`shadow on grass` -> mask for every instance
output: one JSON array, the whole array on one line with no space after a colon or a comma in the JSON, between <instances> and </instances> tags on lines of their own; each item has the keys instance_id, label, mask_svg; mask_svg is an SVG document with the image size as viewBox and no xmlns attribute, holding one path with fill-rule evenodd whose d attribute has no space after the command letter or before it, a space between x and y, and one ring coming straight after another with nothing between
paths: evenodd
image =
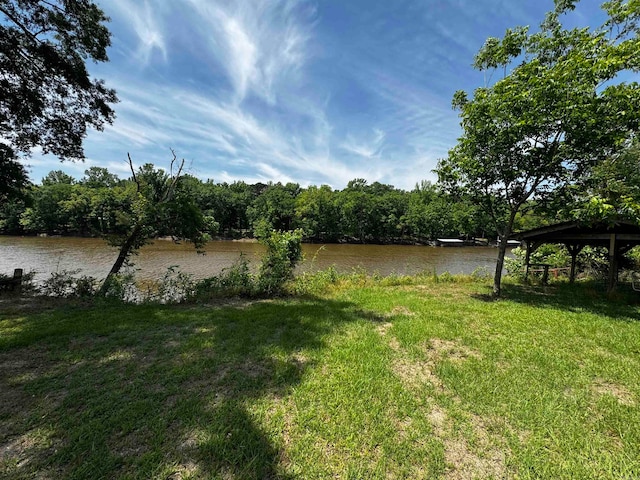
<instances>
[{"instance_id":1,"label":"shadow on grass","mask_svg":"<svg viewBox=\"0 0 640 480\"><path fill-rule=\"evenodd\" d=\"M533 306L547 307L577 312L587 311L619 320L635 321L640 320L640 294L634 291L627 285L621 284L613 294L607 294L606 287L603 282L580 282L575 284L565 283L557 283L546 286L519 284L503 284L502 291L502 299ZM497 300L489 294L476 294L474 298L489 302Z\"/></svg>"},{"instance_id":2,"label":"shadow on grass","mask_svg":"<svg viewBox=\"0 0 640 480\"><path fill-rule=\"evenodd\" d=\"M344 302L313 298L301 300L266 301L234 306L207 308L143 306L110 306L53 311L0 320L4 339L0 343L0 475L4 478L50 477L81 478L163 478L208 477L237 478L288 478L285 472L289 408L287 394L303 380L326 345L326 337L354 321L372 321L371 316Z\"/></svg>"}]
</instances>

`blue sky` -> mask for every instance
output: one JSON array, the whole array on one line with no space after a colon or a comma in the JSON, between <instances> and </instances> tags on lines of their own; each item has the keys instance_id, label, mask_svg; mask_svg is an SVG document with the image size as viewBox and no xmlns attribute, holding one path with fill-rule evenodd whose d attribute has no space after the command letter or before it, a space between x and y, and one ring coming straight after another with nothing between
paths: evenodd
<instances>
[{"instance_id":1,"label":"blue sky","mask_svg":"<svg viewBox=\"0 0 640 480\"><path fill-rule=\"evenodd\" d=\"M126 160L128 151L136 164L153 163L160 168L168 166L172 147L186 163L191 174L218 182L240 180L251 182L297 182L304 186L326 184L341 190L354 177L410 189L421 180L436 180L432 170L455 144L460 132L458 116L449 104L456 89L471 91L485 82L483 73L472 70L473 57L488 36L502 36L506 28L521 25L537 26L554 3L550 0L101 0L97 1L111 19L112 44L109 63L89 66L92 73L119 92L115 123L103 132L90 132L85 142L87 162L75 164L35 155L28 160L32 180L38 182L51 169L61 169L79 178L90 165L104 166L123 178L129 177ZM602 19L597 0L582 0L570 21L583 26L600 24Z\"/></svg>"}]
</instances>

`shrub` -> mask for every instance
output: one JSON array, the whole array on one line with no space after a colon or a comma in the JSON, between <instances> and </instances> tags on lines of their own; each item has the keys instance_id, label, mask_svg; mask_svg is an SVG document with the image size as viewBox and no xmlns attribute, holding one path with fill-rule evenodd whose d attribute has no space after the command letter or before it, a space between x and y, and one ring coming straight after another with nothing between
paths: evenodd
<instances>
[{"instance_id":1,"label":"shrub","mask_svg":"<svg viewBox=\"0 0 640 480\"><path fill-rule=\"evenodd\" d=\"M46 296L63 298L78 297L88 297L93 296L96 292L98 282L96 278L89 276L74 277L81 270L63 270L59 272L52 272L50 277L43 282L37 290L41 294Z\"/></svg>"},{"instance_id":2,"label":"shrub","mask_svg":"<svg viewBox=\"0 0 640 480\"><path fill-rule=\"evenodd\" d=\"M243 253L240 257L231 267L223 269L219 275L204 279L197 283L194 290L194 299L201 299L219 297L248 296L253 296L255 289L255 276L251 274L248 261Z\"/></svg>"},{"instance_id":3,"label":"shrub","mask_svg":"<svg viewBox=\"0 0 640 480\"><path fill-rule=\"evenodd\" d=\"M630 260L631 264L631 268L635 270L640 270L640 247L635 247L629 251L626 256Z\"/></svg>"},{"instance_id":4,"label":"shrub","mask_svg":"<svg viewBox=\"0 0 640 480\"><path fill-rule=\"evenodd\" d=\"M283 232L273 230L267 235L258 239L267 249L262 261L259 272L257 282L257 293L263 295L276 295L282 293L285 282L292 279L294 270L298 262L302 260L302 250L301 243L303 232L299 230Z\"/></svg>"},{"instance_id":5,"label":"shrub","mask_svg":"<svg viewBox=\"0 0 640 480\"><path fill-rule=\"evenodd\" d=\"M484 266L483 266L475 268L471 274L472 279L476 281L482 281L482 282L490 280L492 277L492 275L488 268Z\"/></svg>"},{"instance_id":6,"label":"shrub","mask_svg":"<svg viewBox=\"0 0 640 480\"><path fill-rule=\"evenodd\" d=\"M123 272L112 276L105 280L106 284L102 290L102 294L105 298L125 302L138 302L140 299L140 293L136 286L134 274L131 272Z\"/></svg>"},{"instance_id":7,"label":"shrub","mask_svg":"<svg viewBox=\"0 0 640 480\"><path fill-rule=\"evenodd\" d=\"M601 279L607 278L608 274L608 267L609 263L608 256L608 249L601 247L595 247L587 246L577 255L577 270L583 273L590 278Z\"/></svg>"},{"instance_id":8,"label":"shrub","mask_svg":"<svg viewBox=\"0 0 640 480\"><path fill-rule=\"evenodd\" d=\"M34 284L35 273L37 273L33 271L28 272L24 272L22 275L20 287L19 292L25 294L23 293L31 292L37 289ZM9 281L15 278L13 274L9 275L0 273L0 281Z\"/></svg>"},{"instance_id":9,"label":"shrub","mask_svg":"<svg viewBox=\"0 0 640 480\"><path fill-rule=\"evenodd\" d=\"M162 278L150 286L144 300L148 302L171 303L179 303L193 297L196 291L197 284L194 280L192 275L179 271L177 265L169 267Z\"/></svg>"}]
</instances>

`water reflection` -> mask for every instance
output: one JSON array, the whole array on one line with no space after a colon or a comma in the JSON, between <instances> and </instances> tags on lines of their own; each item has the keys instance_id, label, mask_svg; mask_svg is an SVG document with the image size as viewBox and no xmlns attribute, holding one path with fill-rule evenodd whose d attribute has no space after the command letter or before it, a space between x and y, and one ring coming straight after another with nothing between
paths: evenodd
<instances>
[{"instance_id":1,"label":"water reflection","mask_svg":"<svg viewBox=\"0 0 640 480\"><path fill-rule=\"evenodd\" d=\"M339 244L317 245L304 244L303 249L305 260L299 269L306 271L323 269L333 265L341 272L348 272L355 268L361 267L372 273L377 272L382 275L395 274L413 274L424 271L459 273L470 273L479 267L493 271L498 250L488 247L440 248L434 247L414 246L346 245ZM101 278L105 277L116 257L118 251L100 239L79 238L27 237L0 237L0 273L11 273L15 267L37 272L36 278L40 280L48 277L51 272L66 270L81 270L81 274ZM214 275L233 264L241 255L245 255L253 267L257 265L264 249L260 244L248 242L224 241L209 242L205 255L198 255L191 244L185 243L177 244L170 241L157 241L145 247L133 259L138 279L146 280L161 277L170 266L178 266L180 270L200 278Z\"/></svg>"}]
</instances>

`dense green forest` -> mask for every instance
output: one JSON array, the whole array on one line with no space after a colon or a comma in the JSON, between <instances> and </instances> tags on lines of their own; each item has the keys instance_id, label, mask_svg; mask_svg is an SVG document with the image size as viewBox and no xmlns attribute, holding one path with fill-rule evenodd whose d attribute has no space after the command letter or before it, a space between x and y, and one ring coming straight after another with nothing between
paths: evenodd
<instances>
[{"instance_id":1,"label":"dense green forest","mask_svg":"<svg viewBox=\"0 0 640 480\"><path fill-rule=\"evenodd\" d=\"M369 184L364 179L353 179L343 190L335 190L326 185L303 188L297 184L265 183L248 184L244 182L222 183L203 181L189 175L183 175L178 187L182 197L199 209L208 220L209 235L230 238L252 237L265 229L287 230L303 229L305 241L375 243L424 243L438 237L495 238L495 229L481 208L462 197L442 191L437 185L422 181L411 192L376 182ZM121 179L104 168L90 167L82 178L76 179L60 171L51 171L40 184L29 187L21 197L4 203L0 208L0 233L13 235L53 234L83 236L107 236L121 233L130 225L137 193L134 179ZM171 234L159 228L158 235Z\"/></svg>"},{"instance_id":2,"label":"dense green forest","mask_svg":"<svg viewBox=\"0 0 640 480\"><path fill-rule=\"evenodd\" d=\"M454 188L446 188L444 184L422 181L409 192L390 185L354 178L343 190L336 190L327 185L303 187L294 183L216 183L211 180L204 181L183 173L176 184L176 202L165 214L164 220L155 220L153 236L178 235L175 225L187 223L195 211L202 219L193 221L212 238L251 238L272 230L301 229L306 242L338 242L396 244L426 243L441 237L496 239L498 235L496 226L506 212L491 211L487 204ZM0 234L17 235L55 235L112 237L125 235L141 213L140 191L134 177L122 179L104 168L94 166L86 170L83 178L77 179L61 171L51 171L38 185L30 185L18 195L0 203ZM543 202L540 198L529 200L515 218L515 229L520 230L565 220L616 222L619 218L637 222L640 200L640 147L634 142L621 152L591 170L589 175L558 190ZM149 184L168 182L168 173L147 163L137 171L137 179L146 178ZM153 196L148 196L146 202L153 203Z\"/></svg>"},{"instance_id":3,"label":"dense green forest","mask_svg":"<svg viewBox=\"0 0 640 480\"><path fill-rule=\"evenodd\" d=\"M343 190L334 190L329 185L303 187L294 183L216 183L210 180L204 181L188 174L181 176L177 186L178 208L169 213L179 222L195 210L202 215L209 236L227 238L252 238L272 229L285 230L301 229L306 242L339 242L397 244L426 243L441 237L497 239L496 222L485 205L459 191L423 181L408 191L386 184L354 178ZM140 194L133 177L122 179L102 167L90 167L79 180L61 171L52 171L37 185L30 185L19 195L0 203L0 234L24 235L115 236L124 235L134 222L140 206L137 200ZM574 182L546 201L530 200L515 219L515 230L531 228L556 221L575 219L586 222L601 221L614 222L618 219L637 220L640 200L639 146L635 142L620 154L602 163L580 182ZM168 220L155 225L157 236L176 235L175 221ZM165 173L148 164L139 169L138 178L145 176L153 177Z\"/></svg>"}]
</instances>

